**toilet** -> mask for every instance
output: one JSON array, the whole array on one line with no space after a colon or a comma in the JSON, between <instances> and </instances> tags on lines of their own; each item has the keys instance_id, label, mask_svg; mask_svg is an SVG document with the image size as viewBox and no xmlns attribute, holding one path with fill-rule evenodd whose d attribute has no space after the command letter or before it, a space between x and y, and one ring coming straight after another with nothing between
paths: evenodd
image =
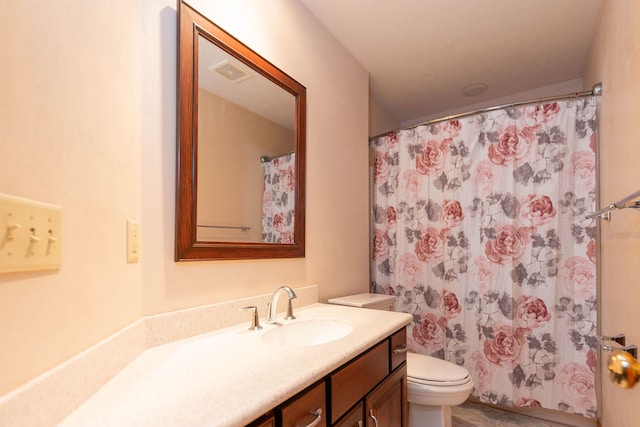
<instances>
[{"instance_id":1,"label":"toilet","mask_svg":"<svg viewBox=\"0 0 640 427\"><path fill-rule=\"evenodd\" d=\"M451 407L462 404L469 396L473 389L474 383L468 371L463 367L438 358L409 352L407 356L407 398L409 405L409 427L452 427ZM328 303L364 308L386 310L393 310L395 296L367 293L329 299Z\"/></svg>"}]
</instances>

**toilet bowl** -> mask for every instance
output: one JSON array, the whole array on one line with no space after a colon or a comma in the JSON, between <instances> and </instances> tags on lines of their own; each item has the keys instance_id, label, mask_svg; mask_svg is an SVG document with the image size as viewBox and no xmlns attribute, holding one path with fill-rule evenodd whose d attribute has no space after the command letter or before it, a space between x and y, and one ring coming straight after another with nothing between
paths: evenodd
<instances>
[{"instance_id":1,"label":"toilet bowl","mask_svg":"<svg viewBox=\"0 0 640 427\"><path fill-rule=\"evenodd\" d=\"M468 398L474 387L474 382L468 371L463 367L447 361L433 357L409 352L407 356L407 398L409 405L409 427L452 427L451 407L461 404ZM393 296L367 293L330 299L328 303L376 309L391 310L395 299Z\"/></svg>"},{"instance_id":2,"label":"toilet bowl","mask_svg":"<svg viewBox=\"0 0 640 427\"><path fill-rule=\"evenodd\" d=\"M474 383L469 373L465 368L438 358L414 353L407 353L407 397L409 404L409 427L427 426L432 427L451 427L451 407L462 404L469 396L473 389Z\"/></svg>"}]
</instances>

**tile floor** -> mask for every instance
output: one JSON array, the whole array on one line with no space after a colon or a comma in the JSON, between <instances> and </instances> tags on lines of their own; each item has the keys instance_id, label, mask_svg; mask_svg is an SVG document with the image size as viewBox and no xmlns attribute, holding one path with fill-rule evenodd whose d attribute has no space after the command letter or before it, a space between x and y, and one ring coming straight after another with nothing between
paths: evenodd
<instances>
[{"instance_id":1,"label":"tile floor","mask_svg":"<svg viewBox=\"0 0 640 427\"><path fill-rule=\"evenodd\" d=\"M459 406L452 408L452 427L550 427L566 427L566 424L559 424L522 415L471 402L466 402Z\"/></svg>"}]
</instances>

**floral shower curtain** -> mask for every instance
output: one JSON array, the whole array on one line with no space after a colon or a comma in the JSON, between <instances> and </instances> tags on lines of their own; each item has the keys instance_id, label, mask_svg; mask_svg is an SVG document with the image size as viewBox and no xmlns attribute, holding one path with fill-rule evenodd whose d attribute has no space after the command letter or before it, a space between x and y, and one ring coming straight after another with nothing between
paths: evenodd
<instances>
[{"instance_id":1,"label":"floral shower curtain","mask_svg":"<svg viewBox=\"0 0 640 427\"><path fill-rule=\"evenodd\" d=\"M293 243L295 197L294 193L295 187L295 152L269 160L263 163L265 179L263 198L262 235L263 242L288 244Z\"/></svg>"},{"instance_id":2,"label":"floral shower curtain","mask_svg":"<svg viewBox=\"0 0 640 427\"><path fill-rule=\"evenodd\" d=\"M374 292L396 295L396 310L412 313L415 318L408 328L408 346L414 352L439 357L466 367L475 380L474 396L487 403L526 407L540 406L590 417L596 416L595 376L596 360L596 297L595 222L584 218L586 213L595 211L596 168L595 99L591 97L544 104L508 108L393 133L375 140L373 278Z\"/></svg>"}]
</instances>

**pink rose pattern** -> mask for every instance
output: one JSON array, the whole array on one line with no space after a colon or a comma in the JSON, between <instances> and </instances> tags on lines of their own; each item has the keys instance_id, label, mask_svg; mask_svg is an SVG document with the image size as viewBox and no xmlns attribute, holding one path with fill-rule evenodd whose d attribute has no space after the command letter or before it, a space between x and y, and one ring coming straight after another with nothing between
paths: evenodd
<instances>
[{"instance_id":1,"label":"pink rose pattern","mask_svg":"<svg viewBox=\"0 0 640 427\"><path fill-rule=\"evenodd\" d=\"M518 329L514 329L510 326L506 325L501 325L494 328L493 337L483 342L483 352L488 361L497 365L506 365L511 366L516 362L519 357L523 343L522 332Z\"/></svg>"},{"instance_id":2,"label":"pink rose pattern","mask_svg":"<svg viewBox=\"0 0 640 427\"><path fill-rule=\"evenodd\" d=\"M482 351L474 351L470 356L470 360L467 366L473 374L473 377L475 385L475 389L481 393L486 393L491 391L493 380L493 371Z\"/></svg>"},{"instance_id":3,"label":"pink rose pattern","mask_svg":"<svg viewBox=\"0 0 640 427\"><path fill-rule=\"evenodd\" d=\"M421 234L422 237L415 243L415 253L418 258L424 262L428 262L441 259L443 255L444 242L442 230L431 227L427 227Z\"/></svg>"},{"instance_id":4,"label":"pink rose pattern","mask_svg":"<svg viewBox=\"0 0 640 427\"><path fill-rule=\"evenodd\" d=\"M263 197L262 236L263 242L288 244L293 243L295 196L294 198L295 182L295 153L275 158L269 162L263 163L265 178L265 185Z\"/></svg>"},{"instance_id":5,"label":"pink rose pattern","mask_svg":"<svg viewBox=\"0 0 640 427\"><path fill-rule=\"evenodd\" d=\"M595 157L590 149L589 151L581 151L574 153L571 159L571 170L572 176L576 181L576 187L580 188L581 191L589 191L590 188L594 188L596 183L596 170Z\"/></svg>"},{"instance_id":6,"label":"pink rose pattern","mask_svg":"<svg viewBox=\"0 0 640 427\"><path fill-rule=\"evenodd\" d=\"M502 130L497 143L489 145L488 154L489 160L496 165L505 165L520 161L528 155L530 146L536 139L535 128L531 127L524 127L519 129L515 126L508 126Z\"/></svg>"},{"instance_id":7,"label":"pink rose pattern","mask_svg":"<svg viewBox=\"0 0 640 427\"><path fill-rule=\"evenodd\" d=\"M441 172L445 164L449 143L448 139L441 142L440 143L434 140L427 141L424 145L422 155L416 157L416 169L418 173L425 175L431 175Z\"/></svg>"},{"instance_id":8,"label":"pink rose pattern","mask_svg":"<svg viewBox=\"0 0 640 427\"><path fill-rule=\"evenodd\" d=\"M595 209L595 101L590 98L500 110L456 120L399 131L375 140L374 215L372 276L375 292L396 295L396 309L411 313L415 319L408 329L409 350L438 357L466 366L475 380L474 395L484 402L510 406L551 408L595 418L596 405L594 384L596 360L596 223L583 217Z\"/></svg>"},{"instance_id":9,"label":"pink rose pattern","mask_svg":"<svg viewBox=\"0 0 640 427\"><path fill-rule=\"evenodd\" d=\"M436 349L442 346L444 342L445 333L445 322L443 318L439 318L435 315L431 313L426 313L421 318L419 322L412 327L411 336L416 343L426 348Z\"/></svg>"},{"instance_id":10,"label":"pink rose pattern","mask_svg":"<svg viewBox=\"0 0 640 427\"><path fill-rule=\"evenodd\" d=\"M528 234L521 228L517 228L510 224L504 224L496 228L496 237L487 241L485 247L485 254L490 261L498 264L517 263L522 258L527 247Z\"/></svg>"},{"instance_id":11,"label":"pink rose pattern","mask_svg":"<svg viewBox=\"0 0 640 427\"><path fill-rule=\"evenodd\" d=\"M496 269L490 261L485 257L480 256L475 259L472 265L469 273L474 279L470 284L472 289L482 294L486 293L491 290L494 283Z\"/></svg>"},{"instance_id":12,"label":"pink rose pattern","mask_svg":"<svg viewBox=\"0 0 640 427\"><path fill-rule=\"evenodd\" d=\"M475 169L474 179L476 183L476 190L482 198L489 196L493 191L496 181L496 172L494 168L490 162L486 161L481 161Z\"/></svg>"},{"instance_id":13,"label":"pink rose pattern","mask_svg":"<svg viewBox=\"0 0 640 427\"><path fill-rule=\"evenodd\" d=\"M530 194L521 202L521 206L519 212L519 219L521 223L532 228L544 225L554 219L557 213L552 201L547 195L534 194Z\"/></svg>"},{"instance_id":14,"label":"pink rose pattern","mask_svg":"<svg viewBox=\"0 0 640 427\"><path fill-rule=\"evenodd\" d=\"M418 284L423 274L422 269L422 261L417 258L414 253L404 253L400 258L400 272L399 276L403 283L407 283L411 285Z\"/></svg>"},{"instance_id":15,"label":"pink rose pattern","mask_svg":"<svg viewBox=\"0 0 640 427\"><path fill-rule=\"evenodd\" d=\"M455 200L444 200L441 216L441 220L449 229L457 227L464 219L464 214L461 206L459 201Z\"/></svg>"}]
</instances>

